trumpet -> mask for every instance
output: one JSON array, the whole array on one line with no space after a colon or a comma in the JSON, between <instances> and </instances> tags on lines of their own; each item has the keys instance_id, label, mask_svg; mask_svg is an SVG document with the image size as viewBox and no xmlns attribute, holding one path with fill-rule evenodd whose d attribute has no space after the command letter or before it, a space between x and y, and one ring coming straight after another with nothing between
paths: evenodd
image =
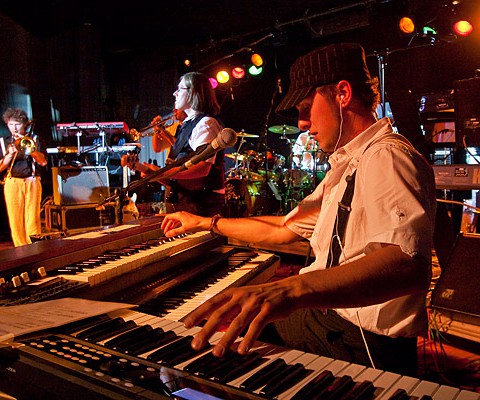
<instances>
[{"instance_id":1,"label":"trumpet","mask_svg":"<svg viewBox=\"0 0 480 400\"><path fill-rule=\"evenodd\" d=\"M162 120L159 115L153 119L151 124L139 130L131 129L129 133L134 141L138 141L141 137L153 136L156 132L161 133L161 131L170 120L171 122L169 125L175 120L173 115Z\"/></svg>"}]
</instances>

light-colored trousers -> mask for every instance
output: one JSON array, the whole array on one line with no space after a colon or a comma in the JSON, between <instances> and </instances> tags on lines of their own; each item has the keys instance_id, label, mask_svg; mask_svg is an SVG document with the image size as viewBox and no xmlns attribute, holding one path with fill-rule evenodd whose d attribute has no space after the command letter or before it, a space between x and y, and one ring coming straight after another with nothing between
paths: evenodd
<instances>
[{"instance_id":1,"label":"light-colored trousers","mask_svg":"<svg viewBox=\"0 0 480 400\"><path fill-rule=\"evenodd\" d=\"M5 179L4 193L12 239L15 247L32 243L30 236L41 234L41 226L40 209L42 193L41 178L39 177L17 178L11 178Z\"/></svg>"}]
</instances>

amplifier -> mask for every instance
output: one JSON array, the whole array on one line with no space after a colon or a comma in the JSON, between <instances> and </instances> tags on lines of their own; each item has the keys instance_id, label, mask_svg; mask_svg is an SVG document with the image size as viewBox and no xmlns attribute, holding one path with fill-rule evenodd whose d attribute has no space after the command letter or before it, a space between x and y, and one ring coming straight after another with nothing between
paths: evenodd
<instances>
[{"instance_id":1,"label":"amplifier","mask_svg":"<svg viewBox=\"0 0 480 400\"><path fill-rule=\"evenodd\" d=\"M480 165L462 164L454 164L450 165L432 165L434 171L436 188L438 189L461 190L471 190L480 189Z\"/></svg>"},{"instance_id":2,"label":"amplifier","mask_svg":"<svg viewBox=\"0 0 480 400\"><path fill-rule=\"evenodd\" d=\"M99 208L96 204L68 205L63 205L47 204L45 207L45 222L47 231L60 231L66 233L73 231L83 230L87 228L96 228L114 224L116 220L115 203L107 203Z\"/></svg>"},{"instance_id":3,"label":"amplifier","mask_svg":"<svg viewBox=\"0 0 480 400\"><path fill-rule=\"evenodd\" d=\"M99 203L109 196L109 178L107 166L88 166L84 167L52 167L53 196L54 204L61 205L88 204L91 203Z\"/></svg>"}]
</instances>

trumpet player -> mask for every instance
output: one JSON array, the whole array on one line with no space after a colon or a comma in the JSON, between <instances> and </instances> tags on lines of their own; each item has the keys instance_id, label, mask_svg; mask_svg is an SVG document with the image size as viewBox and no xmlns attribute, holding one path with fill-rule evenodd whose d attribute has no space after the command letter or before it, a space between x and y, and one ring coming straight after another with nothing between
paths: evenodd
<instances>
[{"instance_id":1,"label":"trumpet player","mask_svg":"<svg viewBox=\"0 0 480 400\"><path fill-rule=\"evenodd\" d=\"M175 136L179 128L184 120L186 119L187 115L185 111L174 108L173 113L173 123L166 127L159 125L157 130L156 128L154 134L152 137L152 146L153 150L157 153L167 150L168 151L175 142ZM155 119L152 122L153 125L155 123Z\"/></svg>"},{"instance_id":2,"label":"trumpet player","mask_svg":"<svg viewBox=\"0 0 480 400\"><path fill-rule=\"evenodd\" d=\"M41 167L47 164L46 156L38 150L38 139L36 135L27 133L27 129L32 126L25 111L17 108L8 108L2 116L11 134L10 140L0 139L0 151L1 155L0 172L4 172L4 193L12 240L15 247L32 243L31 236L41 234L40 206L42 197L41 172Z\"/></svg>"}]
</instances>

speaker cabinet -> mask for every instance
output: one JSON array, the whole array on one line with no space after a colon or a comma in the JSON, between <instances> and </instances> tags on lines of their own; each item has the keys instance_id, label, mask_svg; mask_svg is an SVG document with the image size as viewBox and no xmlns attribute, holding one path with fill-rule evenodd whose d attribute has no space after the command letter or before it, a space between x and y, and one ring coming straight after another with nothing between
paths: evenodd
<instances>
[{"instance_id":1,"label":"speaker cabinet","mask_svg":"<svg viewBox=\"0 0 480 400\"><path fill-rule=\"evenodd\" d=\"M480 317L480 304L478 300L478 296L480 284L480 265L479 261L480 247L480 234L469 234L460 232L456 239L446 264L442 270L441 274L432 294L431 306L442 311L448 311L457 314L468 316Z\"/></svg>"},{"instance_id":2,"label":"speaker cabinet","mask_svg":"<svg viewBox=\"0 0 480 400\"><path fill-rule=\"evenodd\" d=\"M110 195L109 185L108 166L88 166L79 168L71 167L56 167L52 168L53 194L53 200L55 205L70 205L99 203Z\"/></svg>"}]
</instances>

